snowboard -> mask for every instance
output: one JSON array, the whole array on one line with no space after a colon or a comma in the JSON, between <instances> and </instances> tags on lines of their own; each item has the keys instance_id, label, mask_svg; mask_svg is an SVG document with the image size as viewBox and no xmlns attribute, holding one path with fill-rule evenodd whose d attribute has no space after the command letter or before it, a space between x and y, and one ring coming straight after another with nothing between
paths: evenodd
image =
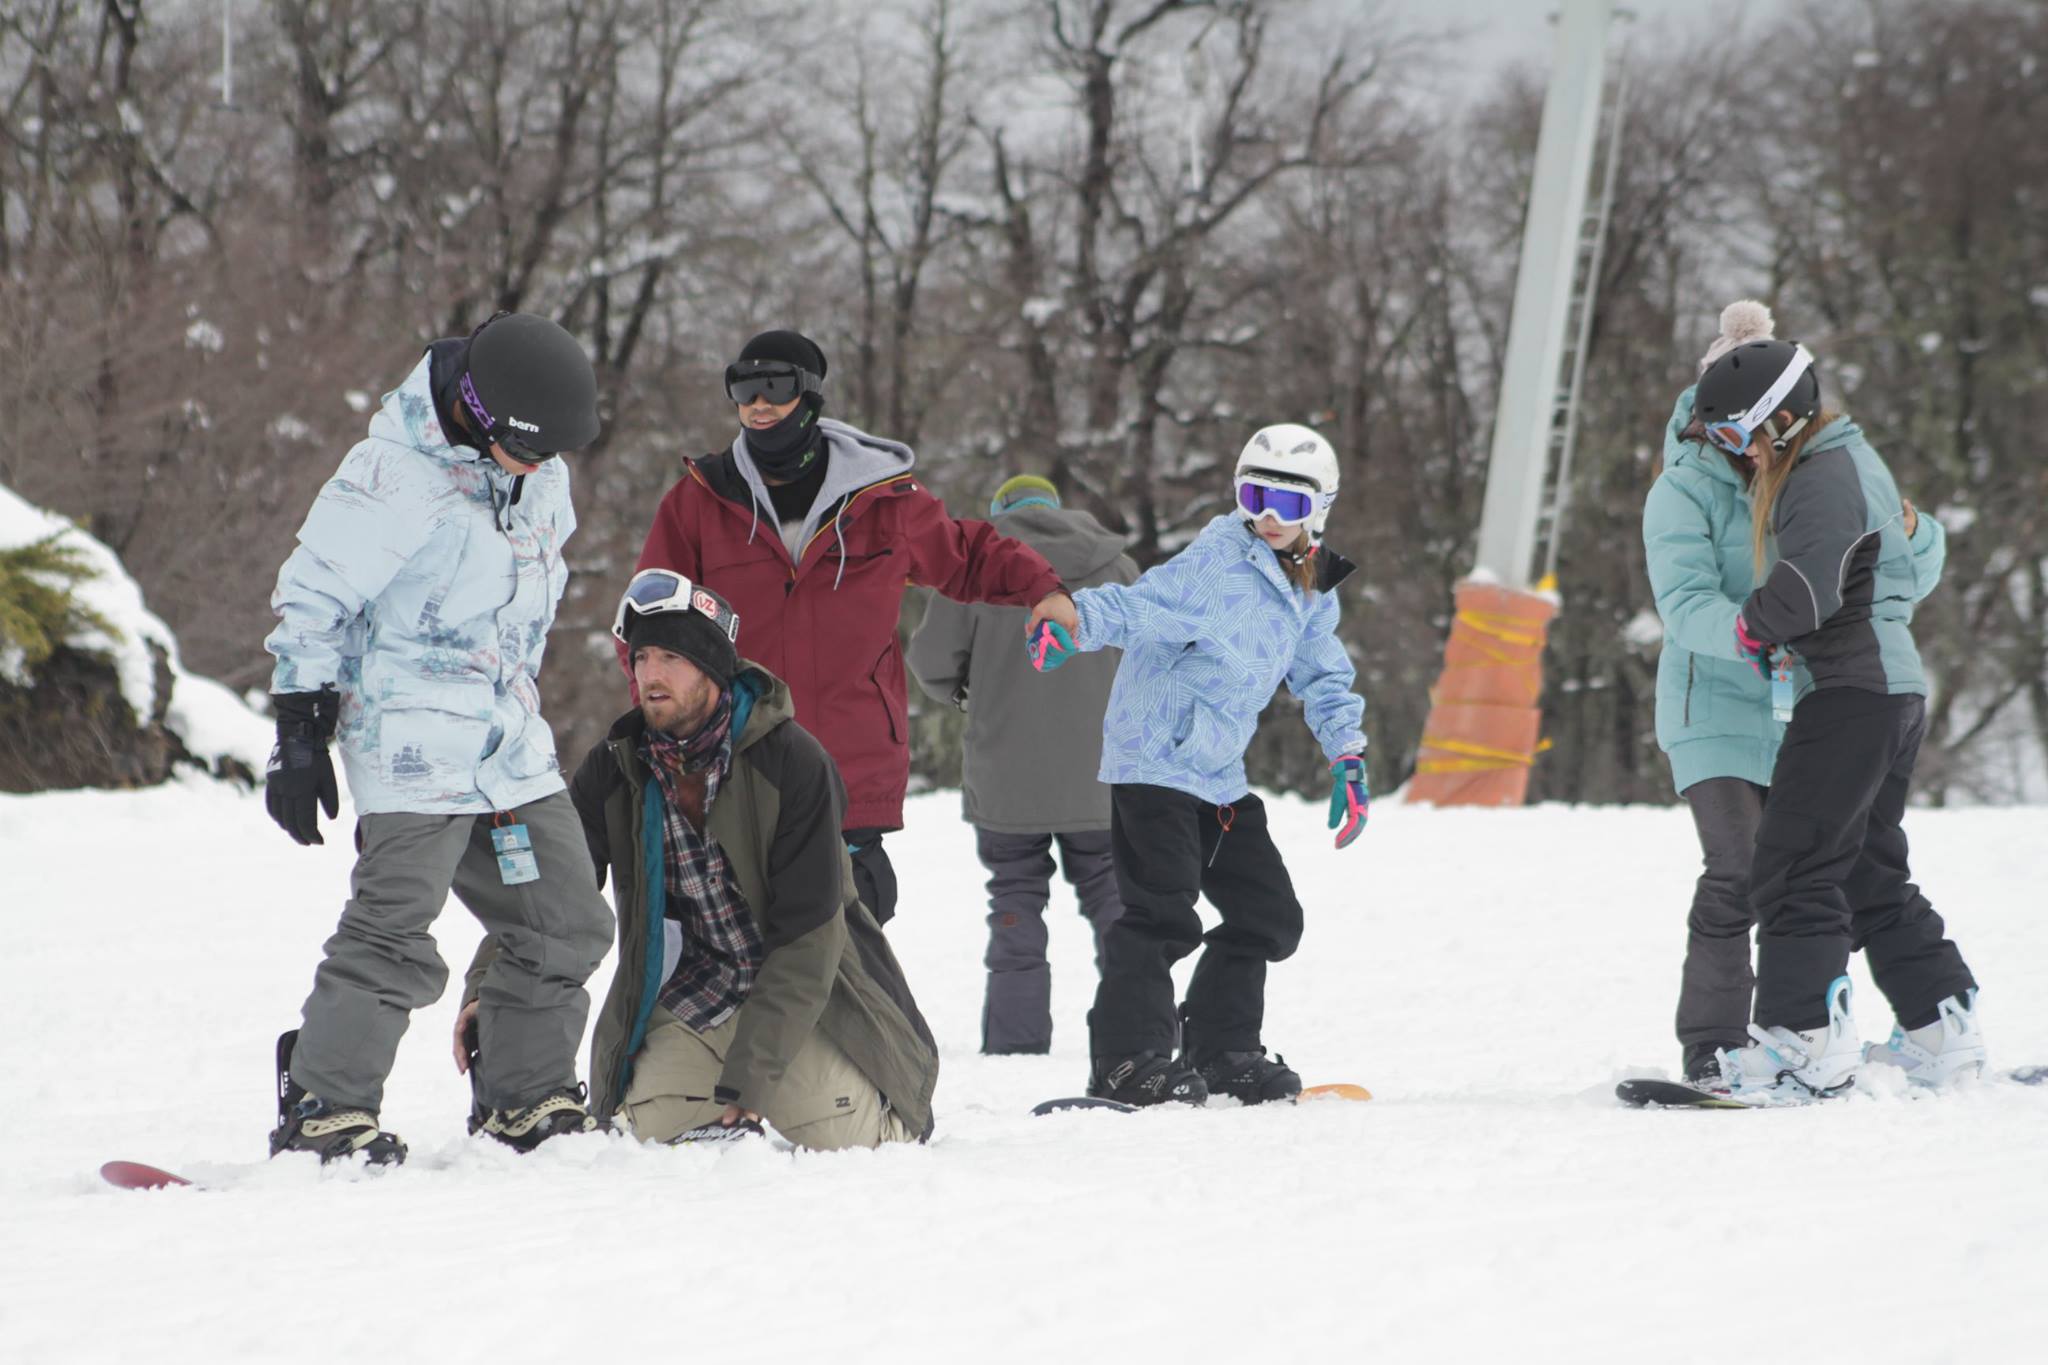
<instances>
[{"instance_id":1,"label":"snowboard","mask_svg":"<svg viewBox=\"0 0 2048 1365\"><path fill-rule=\"evenodd\" d=\"M1099 1097L1077 1096L1051 1099L1032 1108L1032 1116L1038 1116L1071 1110L1104 1109L1124 1113L1135 1112L1138 1107ZM1329 1100L1354 1101L1370 1100L1373 1096L1365 1087L1348 1083L1333 1083L1306 1087L1294 1098L1295 1103ZM1201 1108L1206 1106L1184 1105L1178 1107ZM1169 1104L1152 1107L1168 1108L1173 1106Z\"/></svg>"},{"instance_id":2,"label":"snowboard","mask_svg":"<svg viewBox=\"0 0 2048 1365\"><path fill-rule=\"evenodd\" d=\"M1051 1099L1036 1105L1031 1111L1032 1116L1042 1116L1063 1111L1097 1109L1120 1113L1134 1113L1137 1107L1105 1098L1085 1096L1075 1096Z\"/></svg>"},{"instance_id":3,"label":"snowboard","mask_svg":"<svg viewBox=\"0 0 2048 1365\"><path fill-rule=\"evenodd\" d=\"M1371 1092L1363 1086L1349 1083L1330 1083L1305 1087L1295 1098L1296 1103L1325 1100L1340 1100L1358 1102L1367 1101L1373 1098Z\"/></svg>"},{"instance_id":4,"label":"snowboard","mask_svg":"<svg viewBox=\"0 0 2048 1365\"><path fill-rule=\"evenodd\" d=\"M1749 1109L1755 1107L1726 1097L1707 1093L1679 1083L1652 1079L1628 1079L1616 1085L1616 1096L1623 1104L1633 1107L1720 1109Z\"/></svg>"},{"instance_id":5,"label":"snowboard","mask_svg":"<svg viewBox=\"0 0 2048 1365\"><path fill-rule=\"evenodd\" d=\"M100 1175L110 1184L122 1189L143 1190L177 1187L203 1188L186 1178L150 1165L127 1161L116 1160L104 1163L100 1168Z\"/></svg>"}]
</instances>

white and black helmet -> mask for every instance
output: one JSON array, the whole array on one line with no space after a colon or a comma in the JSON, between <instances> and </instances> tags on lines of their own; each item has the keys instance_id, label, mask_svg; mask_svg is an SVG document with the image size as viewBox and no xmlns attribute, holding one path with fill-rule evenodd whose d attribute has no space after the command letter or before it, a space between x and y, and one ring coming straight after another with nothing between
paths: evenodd
<instances>
[{"instance_id":1,"label":"white and black helmet","mask_svg":"<svg viewBox=\"0 0 2048 1365\"><path fill-rule=\"evenodd\" d=\"M1820 388L1815 358L1805 345L1769 338L1749 341L1726 350L1700 377L1694 393L1694 412L1714 444L1735 454L1744 452L1753 433L1761 431L1778 451L1785 450L1794 436L1820 411ZM1775 416L1788 411L1792 419L1780 427Z\"/></svg>"},{"instance_id":2,"label":"white and black helmet","mask_svg":"<svg viewBox=\"0 0 2048 1365\"><path fill-rule=\"evenodd\" d=\"M1319 544L1339 487L1339 469L1334 449L1319 433L1303 425L1284 423L1262 428L1251 437L1238 456L1234 476L1237 513L1249 522L1261 514L1249 503L1245 487L1248 482L1269 482L1302 488L1310 494L1312 510L1304 522L1312 544Z\"/></svg>"}]
</instances>

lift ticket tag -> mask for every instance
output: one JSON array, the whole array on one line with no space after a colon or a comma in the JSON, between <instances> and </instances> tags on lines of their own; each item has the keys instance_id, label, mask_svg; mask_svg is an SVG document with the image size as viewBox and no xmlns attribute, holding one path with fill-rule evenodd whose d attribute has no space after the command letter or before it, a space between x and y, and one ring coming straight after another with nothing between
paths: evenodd
<instances>
[{"instance_id":1,"label":"lift ticket tag","mask_svg":"<svg viewBox=\"0 0 2048 1365\"><path fill-rule=\"evenodd\" d=\"M532 847L527 828L522 822L492 827L491 834L502 882L507 886L518 885L538 880L537 859Z\"/></svg>"}]
</instances>

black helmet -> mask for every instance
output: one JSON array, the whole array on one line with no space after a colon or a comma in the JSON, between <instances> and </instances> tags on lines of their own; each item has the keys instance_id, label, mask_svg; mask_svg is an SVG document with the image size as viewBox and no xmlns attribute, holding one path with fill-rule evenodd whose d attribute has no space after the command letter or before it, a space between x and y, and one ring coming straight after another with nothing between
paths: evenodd
<instances>
[{"instance_id":1,"label":"black helmet","mask_svg":"<svg viewBox=\"0 0 2048 1365\"><path fill-rule=\"evenodd\" d=\"M1777 450L1783 450L1791 439L1820 409L1820 391L1813 355L1802 344L1766 338L1748 342L1726 352L1699 378L1694 397L1694 412L1715 444L1738 454L1747 449L1751 433L1762 429ZM1789 411L1795 419L1781 431L1771 424L1779 411Z\"/></svg>"},{"instance_id":2,"label":"black helmet","mask_svg":"<svg viewBox=\"0 0 2048 1365\"><path fill-rule=\"evenodd\" d=\"M476 330L469 340L465 371L457 387L482 440L499 444L513 457L533 463L556 453L581 449L594 441L599 431L594 370L585 349L562 326L548 319L527 313L507 312L494 316Z\"/></svg>"}]
</instances>

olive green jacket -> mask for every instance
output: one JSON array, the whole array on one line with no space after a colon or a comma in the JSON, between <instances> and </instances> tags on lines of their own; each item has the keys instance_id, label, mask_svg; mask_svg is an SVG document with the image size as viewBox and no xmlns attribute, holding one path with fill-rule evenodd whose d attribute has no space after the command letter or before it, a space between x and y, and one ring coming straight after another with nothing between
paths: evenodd
<instances>
[{"instance_id":1,"label":"olive green jacket","mask_svg":"<svg viewBox=\"0 0 2048 1365\"><path fill-rule=\"evenodd\" d=\"M764 960L739 1013L717 1095L756 1111L781 1083L786 1066L815 1029L843 1050L912 1131L929 1137L938 1064L936 1045L879 925L858 898L840 826L846 795L837 770L816 738L793 721L789 689L765 670L744 661L736 679L732 767L710 808L707 834L721 846L763 937ZM659 992L664 929L650 902L662 897L662 793L638 751L645 723L637 709L621 717L585 758L569 785L601 884L613 880L619 936L617 969L594 1028L589 1076L592 1114L608 1119L621 1104ZM487 938L468 974L471 997L497 945Z\"/></svg>"}]
</instances>

